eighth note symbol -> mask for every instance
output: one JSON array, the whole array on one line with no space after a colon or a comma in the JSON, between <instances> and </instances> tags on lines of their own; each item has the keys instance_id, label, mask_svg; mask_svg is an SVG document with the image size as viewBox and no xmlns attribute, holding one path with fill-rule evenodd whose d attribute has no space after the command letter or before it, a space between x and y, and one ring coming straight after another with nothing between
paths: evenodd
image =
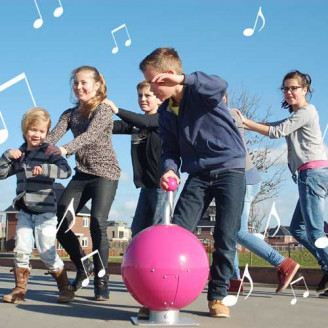
<instances>
[{"instance_id":1,"label":"eighth note symbol","mask_svg":"<svg viewBox=\"0 0 328 328\"><path fill-rule=\"evenodd\" d=\"M256 19L255 23L253 27L254 28L248 28L244 29L243 34L244 36L248 37L253 35L255 30L256 24L257 26L258 17L261 17L262 21L262 25L260 29L258 30L260 31L264 28L265 24L265 18L263 14L260 6Z\"/></svg>"},{"instance_id":2,"label":"eighth note symbol","mask_svg":"<svg viewBox=\"0 0 328 328\"><path fill-rule=\"evenodd\" d=\"M0 129L0 144L4 143L8 138L8 130L7 128L1 112L0 110L0 117L3 124L4 128Z\"/></svg>"},{"instance_id":3,"label":"eighth note symbol","mask_svg":"<svg viewBox=\"0 0 328 328\"><path fill-rule=\"evenodd\" d=\"M299 277L299 278L295 280L290 283L290 286L292 290L294 297L291 301L290 303L291 305L295 305L297 302L297 298L293 288L293 285L301 280L303 280L306 290L303 293L303 298L307 298L309 295L309 291L307 285L303 276Z\"/></svg>"},{"instance_id":4,"label":"eighth note symbol","mask_svg":"<svg viewBox=\"0 0 328 328\"><path fill-rule=\"evenodd\" d=\"M228 295L223 298L222 303L226 306L233 306L237 303L241 289L241 287L244 281L245 277L249 280L250 285L250 289L248 293L245 298L245 300L249 297L253 290L253 281L248 269L248 262L245 267L244 271L240 284L237 294L237 296L233 295Z\"/></svg>"},{"instance_id":5,"label":"eighth note symbol","mask_svg":"<svg viewBox=\"0 0 328 328\"><path fill-rule=\"evenodd\" d=\"M130 36L128 32L128 30L125 24L122 25L116 28L111 31L112 35L115 45L116 46L112 49L112 53L115 54L118 52L119 48L116 41L114 34L116 32L123 28L125 28L128 38L125 42L125 46L127 47L130 46L132 41L131 40Z\"/></svg>"},{"instance_id":6,"label":"eighth note symbol","mask_svg":"<svg viewBox=\"0 0 328 328\"><path fill-rule=\"evenodd\" d=\"M81 262L85 273L86 277L82 282L82 286L85 287L89 284L90 280L89 281L88 273L85 267L84 262L87 259L94 255L98 255L100 261L102 265L102 269L97 273L97 276L100 278L104 277L106 273L106 269L105 268L98 250L96 250L81 258Z\"/></svg>"},{"instance_id":7,"label":"eighth note symbol","mask_svg":"<svg viewBox=\"0 0 328 328\"><path fill-rule=\"evenodd\" d=\"M33 26L35 29L39 29L43 24L43 19L40 11L36 0L34 0L35 5L39 15L39 18L38 18L34 21ZM58 18L59 17L63 14L63 8L61 3L60 0L58 0L59 6L55 9L53 13L54 17Z\"/></svg>"}]
</instances>

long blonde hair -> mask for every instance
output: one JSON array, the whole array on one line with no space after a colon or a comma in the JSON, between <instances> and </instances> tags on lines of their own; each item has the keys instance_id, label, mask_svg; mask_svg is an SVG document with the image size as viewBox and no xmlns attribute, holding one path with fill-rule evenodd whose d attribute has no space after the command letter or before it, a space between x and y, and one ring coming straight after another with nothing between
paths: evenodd
<instances>
[{"instance_id":1,"label":"long blonde hair","mask_svg":"<svg viewBox=\"0 0 328 328\"><path fill-rule=\"evenodd\" d=\"M91 66L82 66L77 68L72 71L70 81L73 90L73 86L75 79L76 74L82 71L89 71L93 73L93 77L96 83L98 82L99 83L99 87L97 91L95 96L86 103L81 104L79 100L78 99L75 103L79 108L80 113L84 116L90 118L93 112L99 105L103 100L107 98L107 89L105 80L102 74L100 74L96 68Z\"/></svg>"}]
</instances>

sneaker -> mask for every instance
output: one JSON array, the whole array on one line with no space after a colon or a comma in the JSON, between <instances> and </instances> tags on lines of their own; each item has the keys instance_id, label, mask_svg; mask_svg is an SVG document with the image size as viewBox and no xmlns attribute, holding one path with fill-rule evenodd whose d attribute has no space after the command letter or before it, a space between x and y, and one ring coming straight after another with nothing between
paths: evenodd
<instances>
[{"instance_id":1,"label":"sneaker","mask_svg":"<svg viewBox=\"0 0 328 328\"><path fill-rule=\"evenodd\" d=\"M298 263L289 258L286 258L277 268L277 275L279 283L279 284L276 290L276 293L279 293L288 287L288 286L294 277L296 273L300 266Z\"/></svg>"},{"instance_id":2,"label":"sneaker","mask_svg":"<svg viewBox=\"0 0 328 328\"><path fill-rule=\"evenodd\" d=\"M319 296L319 298L324 298L328 299L328 291L323 292L325 293L320 293Z\"/></svg>"},{"instance_id":3,"label":"sneaker","mask_svg":"<svg viewBox=\"0 0 328 328\"><path fill-rule=\"evenodd\" d=\"M328 290L328 274L324 274L316 289L317 292L319 293L324 292Z\"/></svg>"},{"instance_id":4,"label":"sneaker","mask_svg":"<svg viewBox=\"0 0 328 328\"><path fill-rule=\"evenodd\" d=\"M228 292L234 293L238 293L239 287L240 287L240 292L243 292L244 290L244 284L243 284L241 279L230 279L230 286L228 290ZM241 285L241 287L239 286Z\"/></svg>"},{"instance_id":5,"label":"sneaker","mask_svg":"<svg viewBox=\"0 0 328 328\"><path fill-rule=\"evenodd\" d=\"M150 312L150 310L149 309L145 307L141 307L139 310L138 315L138 319L140 319L149 320Z\"/></svg>"},{"instance_id":6,"label":"sneaker","mask_svg":"<svg viewBox=\"0 0 328 328\"><path fill-rule=\"evenodd\" d=\"M229 308L222 303L222 300L213 300L208 302L209 313L211 317L226 318L230 317L230 312Z\"/></svg>"}]
</instances>

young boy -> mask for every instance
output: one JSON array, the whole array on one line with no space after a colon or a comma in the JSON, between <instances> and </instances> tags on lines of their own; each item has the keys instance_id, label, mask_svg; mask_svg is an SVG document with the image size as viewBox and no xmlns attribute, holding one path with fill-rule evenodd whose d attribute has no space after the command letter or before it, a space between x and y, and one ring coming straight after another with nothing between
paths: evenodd
<instances>
[{"instance_id":1,"label":"young boy","mask_svg":"<svg viewBox=\"0 0 328 328\"><path fill-rule=\"evenodd\" d=\"M140 107L144 114L139 114L116 107L112 101L106 101L110 106L112 110L121 120L114 121L113 134L131 134L131 153L135 187L141 188L137 206L131 227L133 237L142 230L161 221L161 212L165 198L164 197L165 192L159 187L160 177L161 177L160 162L161 148L159 134L158 115L157 110L161 102L153 93L150 89L150 84L144 80L137 85L138 101Z\"/></svg>"},{"instance_id":2,"label":"young boy","mask_svg":"<svg viewBox=\"0 0 328 328\"><path fill-rule=\"evenodd\" d=\"M139 66L154 93L163 103L159 109L159 117L160 135L162 142L162 171L161 186L166 188L169 177L173 177L179 182L178 172L181 164L181 171L190 173L174 210L172 222L193 232L212 199L215 198L216 208L216 223L214 233L215 248L211 270L211 279L208 286L208 302L210 315L216 317L229 317L229 309L222 303L222 299L226 296L230 278L232 274L236 243L236 238L239 228L245 190L245 148L240 135L222 98L226 92L227 84L222 78L200 72L189 74L183 74L181 61L176 51L171 48L158 48L146 57Z\"/></svg>"},{"instance_id":3,"label":"young boy","mask_svg":"<svg viewBox=\"0 0 328 328\"><path fill-rule=\"evenodd\" d=\"M21 126L25 143L18 149L10 149L5 152L0 159L0 180L16 174L17 178L16 197L13 202L13 206L19 211L16 231L14 271L16 285L10 294L3 296L3 301L9 303L17 303L25 300L30 269L29 260L35 243L41 259L57 282L59 290L58 303L65 303L74 300L74 292L67 290L69 283L63 262L55 251L56 228L57 220L56 214L57 204L53 186L56 178L68 178L71 174L71 170L66 160L62 157L57 155L51 156L45 154L44 152L48 145L44 141L51 125L51 120L47 111L38 107L34 107L26 112L23 117ZM49 237L49 231L53 231L53 235Z\"/></svg>"}]
</instances>

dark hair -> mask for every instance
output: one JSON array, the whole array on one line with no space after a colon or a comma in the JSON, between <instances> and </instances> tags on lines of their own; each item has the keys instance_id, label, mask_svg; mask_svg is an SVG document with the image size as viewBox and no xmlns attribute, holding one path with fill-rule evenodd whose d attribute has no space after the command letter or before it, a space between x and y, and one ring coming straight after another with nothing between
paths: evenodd
<instances>
[{"instance_id":1,"label":"dark hair","mask_svg":"<svg viewBox=\"0 0 328 328\"><path fill-rule=\"evenodd\" d=\"M282 84L281 88L285 87L284 86L284 82L289 79L297 79L301 85L303 87L307 87L307 94L310 93L310 100L313 92L313 91L310 87L312 82L311 78L309 74L301 73L301 72L297 70L293 70L286 74L282 82ZM292 113L293 112L291 104L290 106L285 99L283 99L281 107L284 108L288 108L290 113Z\"/></svg>"},{"instance_id":2,"label":"dark hair","mask_svg":"<svg viewBox=\"0 0 328 328\"><path fill-rule=\"evenodd\" d=\"M96 94L87 104L83 104L80 108L81 113L85 116L90 118L93 112L99 105L107 96L107 89L105 80L102 74L100 74L96 68L91 66L82 66L77 68L72 71L70 81L72 89L74 84L76 74L82 71L89 71L93 73L93 77L95 81L95 82L99 82L99 87ZM80 102L76 100L76 105L80 107Z\"/></svg>"},{"instance_id":3,"label":"dark hair","mask_svg":"<svg viewBox=\"0 0 328 328\"><path fill-rule=\"evenodd\" d=\"M175 49L166 47L167 48L158 48L156 49L142 60L142 61L139 65L140 70L143 72L150 66L154 67L159 73L165 73L170 69L174 70L178 75L183 73L182 63L180 57Z\"/></svg>"}]
</instances>

